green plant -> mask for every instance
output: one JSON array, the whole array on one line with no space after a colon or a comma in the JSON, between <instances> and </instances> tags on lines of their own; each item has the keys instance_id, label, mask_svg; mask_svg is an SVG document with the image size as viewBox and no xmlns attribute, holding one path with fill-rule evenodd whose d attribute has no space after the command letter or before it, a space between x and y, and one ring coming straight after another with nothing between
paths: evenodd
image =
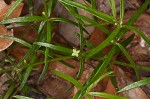
<instances>
[{"instance_id":1,"label":"green plant","mask_svg":"<svg viewBox=\"0 0 150 99\"><path fill-rule=\"evenodd\" d=\"M6 72L11 76L10 72L15 71L16 75L13 77L9 83L10 87L4 97L6 99L16 94L20 91L24 90L28 78L31 72L35 66L40 64L44 64L44 67L40 77L39 78L39 82L43 77L48 69L48 64L53 61L60 61L72 58L80 61L80 67L76 78L73 78L67 75L57 71L52 70L51 72L56 75L70 82L75 86L79 88L78 92L74 95L73 99L81 99L85 96L88 96L89 99L92 99L92 96L96 96L113 99L126 99L126 98L99 92L91 92L92 88L96 86L98 82L102 80L104 77L109 76L113 79L112 81L115 85L115 80L113 76L110 76L113 72L106 72L110 66L112 57L119 52L122 51L127 58L131 64L129 64L134 70L138 79L140 79L138 72L138 68L134 62L132 58L128 53L125 48L132 40L134 36L133 35L124 41L120 43L121 38L125 35L128 30L132 30L143 38L148 45L150 45L150 40L139 30L132 26L138 18L147 7L150 2L150 0L146 0L144 4L140 7L132 18L131 18L125 25L123 21L124 15L124 0L120 0L120 18L121 19L117 20L116 15L115 2L114 0L110 0L110 4L112 11L112 15L106 14L95 9L96 5L95 0L86 0L93 6L85 5L76 2L72 0L58 0L62 5L66 7L69 12L76 18L77 22L72 21L64 18L52 18L50 17L56 4L57 0L44 0L44 10L42 16L35 16L30 8L30 15L11 19L7 19L11 12L24 0L17 0L16 2L6 15L5 20L1 21L0 24L6 24L17 23L15 24L24 23L33 24L39 22L40 24L37 29L38 35L35 41L31 43L22 39L14 37L0 35L0 37L13 40L24 45L28 50L28 51L21 61L16 64L8 57L7 57L9 61L14 67L7 69L1 69L0 72ZM51 43L52 37L52 32L54 27L57 22L66 22L73 25L78 26L80 30L79 37L80 42L80 46L79 50L75 50L74 48L70 48L54 44ZM88 26L94 26L106 33L108 36L101 44L96 47L83 37L83 33L86 32L85 29ZM83 72L85 60L86 61L91 59L95 59L99 61L98 67L96 67L91 75L84 85L78 82ZM143 83L139 86L149 83L149 79L140 81L133 86L131 85L117 92L120 92L131 89L135 87L139 87L138 84ZM93 20L85 16L78 14L77 9L82 9L86 11L95 17ZM108 54L104 55L101 50L108 46L113 46ZM112 24L116 27L112 32L105 28L105 24ZM44 60L38 63L36 62L38 61L37 57L37 53L44 54ZM86 45L90 50L84 52L83 47ZM104 24L96 21L98 19L103 20ZM32 9L32 0L29 0L30 6ZM83 21L87 21L89 25L85 25ZM56 57L55 54L63 55L60 57ZM30 58L29 62L25 61ZM15 88L17 90L14 92ZM32 57L31 55L32 52Z\"/></svg>"}]
</instances>

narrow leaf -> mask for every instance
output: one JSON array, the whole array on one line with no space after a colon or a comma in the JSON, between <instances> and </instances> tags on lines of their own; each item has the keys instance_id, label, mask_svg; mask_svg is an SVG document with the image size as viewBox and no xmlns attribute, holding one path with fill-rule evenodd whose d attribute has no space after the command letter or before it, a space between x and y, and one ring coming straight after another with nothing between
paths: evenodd
<instances>
[{"instance_id":1,"label":"narrow leaf","mask_svg":"<svg viewBox=\"0 0 150 99\"><path fill-rule=\"evenodd\" d=\"M101 24L97 22L96 21L89 18L85 16L77 14L74 15L74 16L83 20L87 22L88 22L88 23L93 25L99 29L101 30L108 35L110 34L110 31ZM96 25L94 25L94 24L95 24Z\"/></svg>"},{"instance_id":2,"label":"narrow leaf","mask_svg":"<svg viewBox=\"0 0 150 99\"><path fill-rule=\"evenodd\" d=\"M64 18L59 18L61 17L57 18L50 18L50 20L54 21L58 22L56 21L61 22L59 21L69 23L74 25L77 26L79 25L75 22L71 20Z\"/></svg>"},{"instance_id":3,"label":"narrow leaf","mask_svg":"<svg viewBox=\"0 0 150 99\"><path fill-rule=\"evenodd\" d=\"M112 40L116 37L120 30L120 28L116 28L103 42L95 48L91 50L90 51L86 57L86 60L90 58L96 54L104 48L109 45Z\"/></svg>"},{"instance_id":4,"label":"narrow leaf","mask_svg":"<svg viewBox=\"0 0 150 99\"><path fill-rule=\"evenodd\" d=\"M109 94L101 92L90 92L89 94L93 96L97 96L102 98L115 99L129 99L124 97L123 97L111 94Z\"/></svg>"},{"instance_id":5,"label":"narrow leaf","mask_svg":"<svg viewBox=\"0 0 150 99\"><path fill-rule=\"evenodd\" d=\"M127 38L127 39L122 42L121 43L122 46L126 48L126 47L134 38L135 34L132 34L132 35ZM116 48L115 54L121 51L119 48Z\"/></svg>"},{"instance_id":6,"label":"narrow leaf","mask_svg":"<svg viewBox=\"0 0 150 99\"><path fill-rule=\"evenodd\" d=\"M81 98L77 98L80 96L81 90L77 91L77 92L73 97L72 99L83 99Z\"/></svg>"},{"instance_id":7,"label":"narrow leaf","mask_svg":"<svg viewBox=\"0 0 150 99\"><path fill-rule=\"evenodd\" d=\"M122 25L124 16L124 12L125 8L124 9L125 3L124 5L124 0L120 0L120 25Z\"/></svg>"},{"instance_id":8,"label":"narrow leaf","mask_svg":"<svg viewBox=\"0 0 150 99\"><path fill-rule=\"evenodd\" d=\"M48 60L48 62L51 62L58 61L67 66L68 67L73 68L75 67L70 64L64 61L64 60L73 58L75 57L69 56L61 56L63 57L55 58ZM35 64L31 64L32 67L32 65L35 66L40 65L46 63L43 61L39 61L41 62L36 62Z\"/></svg>"},{"instance_id":9,"label":"narrow leaf","mask_svg":"<svg viewBox=\"0 0 150 99\"><path fill-rule=\"evenodd\" d=\"M116 20L116 9L115 4L115 0L109 0L110 6L112 10L112 14L115 20Z\"/></svg>"},{"instance_id":10,"label":"narrow leaf","mask_svg":"<svg viewBox=\"0 0 150 99\"><path fill-rule=\"evenodd\" d=\"M46 20L42 17L40 16L24 16L26 17L22 17L14 18L10 19L1 21L0 24L8 24L18 22L22 23L23 22L34 22Z\"/></svg>"},{"instance_id":11,"label":"narrow leaf","mask_svg":"<svg viewBox=\"0 0 150 99\"><path fill-rule=\"evenodd\" d=\"M0 73L4 73L9 72L14 70L14 68L10 68L8 69L0 69Z\"/></svg>"},{"instance_id":12,"label":"narrow leaf","mask_svg":"<svg viewBox=\"0 0 150 99\"><path fill-rule=\"evenodd\" d=\"M135 13L132 17L126 24L127 25L133 25L141 14L146 10L144 9L147 9L148 4L149 6L150 0L145 0L145 1L141 6ZM125 29L125 28L121 30L121 33L118 37L118 39L121 39L128 30L129 29Z\"/></svg>"},{"instance_id":13,"label":"narrow leaf","mask_svg":"<svg viewBox=\"0 0 150 99\"><path fill-rule=\"evenodd\" d=\"M87 81L82 90L75 94L74 98L75 96L75 98L72 99L82 99L85 94L86 94L87 88L99 78L99 76L103 74L103 73L106 69L111 59L114 54L116 47L115 45L114 45L109 53L106 58L104 62L102 63L100 63L100 67L98 69L97 66L94 70L94 71Z\"/></svg>"},{"instance_id":14,"label":"narrow leaf","mask_svg":"<svg viewBox=\"0 0 150 99\"><path fill-rule=\"evenodd\" d=\"M113 23L113 21L112 17L111 17L108 15L102 12L100 12L89 6L86 6L80 3L75 2L70 0L59 0L60 2L65 4L71 6L78 8L83 9L93 15L107 22Z\"/></svg>"},{"instance_id":15,"label":"narrow leaf","mask_svg":"<svg viewBox=\"0 0 150 99\"><path fill-rule=\"evenodd\" d=\"M21 83L19 87L19 90L23 90L22 89L25 85L30 74L34 66L33 65L31 67L31 63L32 64L35 62L36 57L35 53L32 53L32 57L29 63L28 65L27 63L26 70L21 81Z\"/></svg>"},{"instance_id":16,"label":"narrow leaf","mask_svg":"<svg viewBox=\"0 0 150 99\"><path fill-rule=\"evenodd\" d=\"M62 53L72 54L73 50L72 52L72 49L71 49L64 47L51 44L39 42L35 42L34 44L46 47L51 49L55 51L64 52Z\"/></svg>"},{"instance_id":17,"label":"narrow leaf","mask_svg":"<svg viewBox=\"0 0 150 99\"><path fill-rule=\"evenodd\" d=\"M127 58L130 63L131 63L134 70L138 79L140 79L139 72L138 74L138 69L135 64L134 61L130 55L126 50L121 44L117 43L118 46Z\"/></svg>"},{"instance_id":18,"label":"narrow leaf","mask_svg":"<svg viewBox=\"0 0 150 99\"><path fill-rule=\"evenodd\" d=\"M143 32L132 26L128 26L126 25L123 27L131 30L138 34L141 38L142 37L145 42L150 46L150 40Z\"/></svg>"},{"instance_id":19,"label":"narrow leaf","mask_svg":"<svg viewBox=\"0 0 150 99\"><path fill-rule=\"evenodd\" d=\"M29 42L26 41L12 36L0 35L0 38L3 38L15 41L24 45L29 48L33 47L32 46Z\"/></svg>"},{"instance_id":20,"label":"narrow leaf","mask_svg":"<svg viewBox=\"0 0 150 99\"><path fill-rule=\"evenodd\" d=\"M30 17L31 15L32 17L34 12L33 5L33 0L28 0L29 10Z\"/></svg>"},{"instance_id":21,"label":"narrow leaf","mask_svg":"<svg viewBox=\"0 0 150 99\"><path fill-rule=\"evenodd\" d=\"M101 80L106 77L113 73L114 72L108 72L106 73L105 73L102 75L94 82L87 88L87 93L89 93Z\"/></svg>"},{"instance_id":22,"label":"narrow leaf","mask_svg":"<svg viewBox=\"0 0 150 99\"><path fill-rule=\"evenodd\" d=\"M9 98L12 94L15 87L15 83L12 83L6 93L3 99L9 99Z\"/></svg>"},{"instance_id":23,"label":"narrow leaf","mask_svg":"<svg viewBox=\"0 0 150 99\"><path fill-rule=\"evenodd\" d=\"M106 69L110 61L114 54L116 47L115 45L114 45L111 50L108 54L106 58L103 63L102 63L100 67L95 73L92 77L93 78L89 81L92 82L88 84L90 84L96 81L99 77L99 75L103 73Z\"/></svg>"},{"instance_id":24,"label":"narrow leaf","mask_svg":"<svg viewBox=\"0 0 150 99\"><path fill-rule=\"evenodd\" d=\"M128 64L123 62L117 61L116 61L113 63L120 65L128 67L132 67L132 64ZM140 66L142 65L137 65L135 66L139 69L137 70L141 70L150 71L150 67Z\"/></svg>"},{"instance_id":25,"label":"narrow leaf","mask_svg":"<svg viewBox=\"0 0 150 99\"><path fill-rule=\"evenodd\" d=\"M14 95L16 96L12 96L17 99L35 99L33 98L32 98L24 96L18 95Z\"/></svg>"},{"instance_id":26,"label":"narrow leaf","mask_svg":"<svg viewBox=\"0 0 150 99\"><path fill-rule=\"evenodd\" d=\"M17 0L12 6L8 12L7 13L4 19L4 20L8 18L11 14L17 7L23 0Z\"/></svg>"},{"instance_id":27,"label":"narrow leaf","mask_svg":"<svg viewBox=\"0 0 150 99\"><path fill-rule=\"evenodd\" d=\"M138 87L143 86L150 83L150 78L145 78L145 79L135 82L125 87L118 91L118 92L122 92L133 89Z\"/></svg>"},{"instance_id":28,"label":"narrow leaf","mask_svg":"<svg viewBox=\"0 0 150 99\"><path fill-rule=\"evenodd\" d=\"M96 9L96 0L91 0L92 8Z\"/></svg>"},{"instance_id":29,"label":"narrow leaf","mask_svg":"<svg viewBox=\"0 0 150 99\"><path fill-rule=\"evenodd\" d=\"M19 68L24 62L25 59L26 61L28 57L32 55L32 54L37 48L37 46L35 45L33 45L32 48L30 48L28 52L27 52L25 56L24 54L24 56L17 65ZM38 38L37 36L36 41L40 41L42 34L43 34L42 31L45 24L45 22L41 22L39 27L38 30Z\"/></svg>"},{"instance_id":30,"label":"narrow leaf","mask_svg":"<svg viewBox=\"0 0 150 99\"><path fill-rule=\"evenodd\" d=\"M70 76L62 73L55 70L52 70L51 72L56 75L72 83L77 87L80 89L82 89L83 85L82 87L82 83L81 85L77 80Z\"/></svg>"},{"instance_id":31,"label":"narrow leaf","mask_svg":"<svg viewBox=\"0 0 150 99\"><path fill-rule=\"evenodd\" d=\"M48 69L49 63L48 59L49 57L48 56L50 51L49 48L46 48L45 53L45 59L44 57L45 64L44 68L39 78L40 81L44 76L45 74ZM51 41L51 36L52 38L51 33L52 28L49 22L47 22L46 26L47 24L47 33L46 40L47 38L47 43L50 43ZM50 10L50 9L49 8L49 10Z\"/></svg>"}]
</instances>

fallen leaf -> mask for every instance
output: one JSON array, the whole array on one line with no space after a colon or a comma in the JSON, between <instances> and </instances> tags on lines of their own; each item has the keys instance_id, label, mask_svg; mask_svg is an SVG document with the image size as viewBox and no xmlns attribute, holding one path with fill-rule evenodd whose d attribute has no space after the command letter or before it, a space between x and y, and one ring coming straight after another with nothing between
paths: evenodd
<instances>
[{"instance_id":1,"label":"fallen leaf","mask_svg":"<svg viewBox=\"0 0 150 99\"><path fill-rule=\"evenodd\" d=\"M12 40L4 39L5 38L0 38L0 51L4 50L10 46L13 42ZM0 32L1 30L0 35L13 36L13 31L9 31L4 27L6 26L0 25Z\"/></svg>"},{"instance_id":2,"label":"fallen leaf","mask_svg":"<svg viewBox=\"0 0 150 99\"><path fill-rule=\"evenodd\" d=\"M9 5L8 5L3 1L5 0L0 0L0 21L2 21L9 10L15 2L16 1L11 1L13 2ZM21 3L12 13L9 17L10 18L15 18L20 16L23 6L23 3Z\"/></svg>"},{"instance_id":3,"label":"fallen leaf","mask_svg":"<svg viewBox=\"0 0 150 99\"><path fill-rule=\"evenodd\" d=\"M97 46L104 41L107 37L107 35L99 29L98 28L94 28L96 29L92 32L90 37L89 40L93 45ZM111 47L109 46L108 46L101 51L105 54L106 54L110 51ZM108 28L108 26L105 27Z\"/></svg>"},{"instance_id":4,"label":"fallen leaf","mask_svg":"<svg viewBox=\"0 0 150 99\"><path fill-rule=\"evenodd\" d=\"M0 2L0 21L2 21L9 10L15 2L16 1L11 1L13 2L9 5L8 5L2 0ZM5 38L0 38L0 51L4 50L10 46L13 42L12 40L4 39ZM23 3L21 3L12 13L9 17L10 18L14 18L19 16L23 7ZM13 36L13 30L10 31L6 29L4 25L0 25L0 32L1 30L0 35Z\"/></svg>"},{"instance_id":5,"label":"fallen leaf","mask_svg":"<svg viewBox=\"0 0 150 99\"><path fill-rule=\"evenodd\" d=\"M116 78L116 79L119 89L120 89L134 82L130 79L130 78L126 76L126 74L120 67L116 66L114 66L115 68L114 67ZM128 91L123 92L122 95L129 98L130 99L149 99L145 92L139 87L140 88L136 88Z\"/></svg>"},{"instance_id":6,"label":"fallen leaf","mask_svg":"<svg viewBox=\"0 0 150 99\"><path fill-rule=\"evenodd\" d=\"M79 27L78 27L74 25L63 22L60 22L59 25L59 31L60 35L61 35L70 43L75 46L79 46L80 44L80 42L77 36L77 33L80 33L80 31ZM76 22L77 22L76 18L72 16L68 10L58 2L54 10L57 16L61 16L68 19L73 21ZM91 19L93 19L93 16L85 11L80 9L77 9L78 13L81 15L86 16ZM90 34L84 33L84 38L88 38L93 31L94 31L95 27L91 27L93 26L85 28L88 32ZM74 1L77 2L84 3L84 0L78 0ZM84 24L87 24L87 22L84 22Z\"/></svg>"},{"instance_id":7,"label":"fallen leaf","mask_svg":"<svg viewBox=\"0 0 150 99\"><path fill-rule=\"evenodd\" d=\"M109 0L96 0L96 5L98 10L108 14L110 14L112 10L111 11ZM125 0L125 9L137 9L135 8L139 7L139 3L138 0ZM119 13L120 9L120 0L115 0L116 8L116 12Z\"/></svg>"},{"instance_id":8,"label":"fallen leaf","mask_svg":"<svg viewBox=\"0 0 150 99\"><path fill-rule=\"evenodd\" d=\"M7 92L8 89L8 84L5 84L5 82L9 80L8 75L5 73L1 75L0 78L0 95L4 94L6 90Z\"/></svg>"}]
</instances>

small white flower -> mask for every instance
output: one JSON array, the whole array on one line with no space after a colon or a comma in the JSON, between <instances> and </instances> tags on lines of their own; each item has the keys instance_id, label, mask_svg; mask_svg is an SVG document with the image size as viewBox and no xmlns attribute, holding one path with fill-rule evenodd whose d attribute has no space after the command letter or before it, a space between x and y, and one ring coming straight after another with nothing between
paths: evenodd
<instances>
[{"instance_id":1,"label":"small white flower","mask_svg":"<svg viewBox=\"0 0 150 99\"><path fill-rule=\"evenodd\" d=\"M113 24L117 26L117 23Z\"/></svg>"},{"instance_id":2,"label":"small white flower","mask_svg":"<svg viewBox=\"0 0 150 99\"><path fill-rule=\"evenodd\" d=\"M46 15L45 12L43 12L41 13L45 16Z\"/></svg>"},{"instance_id":3,"label":"small white flower","mask_svg":"<svg viewBox=\"0 0 150 99\"><path fill-rule=\"evenodd\" d=\"M27 64L27 62L28 61L24 60L24 64Z\"/></svg>"},{"instance_id":4,"label":"small white flower","mask_svg":"<svg viewBox=\"0 0 150 99\"><path fill-rule=\"evenodd\" d=\"M74 49L73 50L72 56L74 56L78 57L80 52L80 50Z\"/></svg>"}]
</instances>

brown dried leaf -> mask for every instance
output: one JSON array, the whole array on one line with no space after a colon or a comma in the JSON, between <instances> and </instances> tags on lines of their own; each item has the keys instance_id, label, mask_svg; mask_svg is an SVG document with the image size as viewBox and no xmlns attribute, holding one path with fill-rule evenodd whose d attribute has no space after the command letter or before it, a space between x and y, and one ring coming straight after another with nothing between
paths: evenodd
<instances>
[{"instance_id":1,"label":"brown dried leaf","mask_svg":"<svg viewBox=\"0 0 150 99\"><path fill-rule=\"evenodd\" d=\"M5 84L5 82L9 80L9 79L6 73L5 73L1 75L0 78L0 95L3 95L5 92L6 91L8 90L8 84Z\"/></svg>"},{"instance_id":2,"label":"brown dried leaf","mask_svg":"<svg viewBox=\"0 0 150 99\"><path fill-rule=\"evenodd\" d=\"M8 5L2 0L0 2L0 20L1 22L4 18L9 9L11 8L15 1L11 1L13 2L9 5ZM13 42L12 40L8 40L3 38L0 38L0 51L4 50L10 46ZM9 17L10 18L14 18L19 16L23 7L23 3L21 3L12 13ZM10 31L7 30L4 25L0 25L0 32L1 30L0 35L13 36L13 31L12 30Z\"/></svg>"},{"instance_id":3,"label":"brown dried leaf","mask_svg":"<svg viewBox=\"0 0 150 99\"><path fill-rule=\"evenodd\" d=\"M5 38L0 38L0 51L4 50L10 46L13 42L12 40L4 39ZM13 36L13 31L9 31L4 27L6 26L0 25L0 32L1 30L0 35L2 35Z\"/></svg>"},{"instance_id":4,"label":"brown dried leaf","mask_svg":"<svg viewBox=\"0 0 150 99\"><path fill-rule=\"evenodd\" d=\"M16 1L11 1L13 2L9 5L8 5L2 0L0 0L0 21L2 21L9 10L15 2ZM9 17L10 18L15 18L20 16L23 6L23 3L21 3L12 13Z\"/></svg>"},{"instance_id":5,"label":"brown dried leaf","mask_svg":"<svg viewBox=\"0 0 150 99\"><path fill-rule=\"evenodd\" d=\"M109 2L109 0L96 0L96 5L98 10L108 14L112 13L111 12L111 8ZM125 0L125 10L128 9L135 9L139 7L139 0ZM120 11L120 0L115 0L116 8L116 12L119 13Z\"/></svg>"},{"instance_id":6,"label":"brown dried leaf","mask_svg":"<svg viewBox=\"0 0 150 99\"><path fill-rule=\"evenodd\" d=\"M126 74L122 69L117 66L115 66L115 70L114 68L115 72L116 78L119 89L120 89L134 82L130 79L130 78L126 76ZM122 95L129 98L130 99L149 99L149 98L143 90L139 87L128 91L123 92Z\"/></svg>"},{"instance_id":7,"label":"brown dried leaf","mask_svg":"<svg viewBox=\"0 0 150 99\"><path fill-rule=\"evenodd\" d=\"M80 42L77 36L76 37L76 33L80 33L80 31L79 27L75 26L74 25L63 22L60 22L59 25L59 31L60 35L62 35L67 41L75 46L79 46L80 44ZM77 22L76 18L72 16L66 8L58 2L54 10L57 16L62 16L66 18L75 22ZM84 33L83 36L84 34L84 38L88 38L93 31L94 31L95 27L87 27L85 28L89 33L90 34ZM77 9L78 13L82 15L87 16L89 18L93 19L93 16L85 11L80 9ZM83 0L76 0L74 1L82 3L84 4ZM87 22L83 22L86 24L87 24Z\"/></svg>"}]
</instances>

